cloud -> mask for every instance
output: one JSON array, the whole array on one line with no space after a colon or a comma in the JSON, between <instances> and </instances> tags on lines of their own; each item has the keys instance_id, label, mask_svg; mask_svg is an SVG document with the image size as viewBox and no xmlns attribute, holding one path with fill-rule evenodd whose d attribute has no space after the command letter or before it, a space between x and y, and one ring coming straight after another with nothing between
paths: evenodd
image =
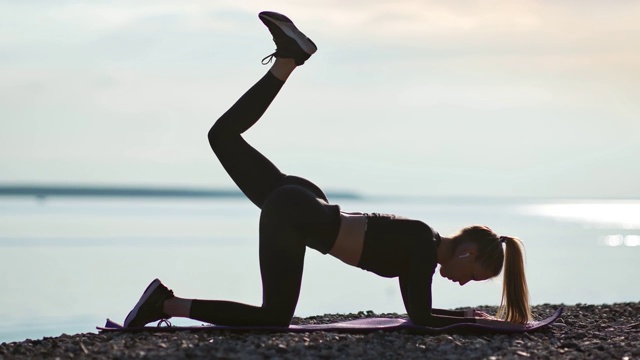
<instances>
[{"instance_id":1,"label":"cloud","mask_svg":"<svg viewBox=\"0 0 640 360\"><path fill-rule=\"evenodd\" d=\"M322 38L356 47L366 44L383 48L418 49L436 51L439 55L488 57L493 61L497 55L514 57L528 65L533 61L542 66L565 66L561 60L571 59L571 65L582 66L592 64L638 64L640 50L628 44L640 43L640 4L628 1L609 2L535 1L531 0L509 1L422 1L418 0L386 1L330 1L319 2L280 1L275 8L290 15L301 27ZM124 33L135 38L144 33L143 41L158 41L164 36L172 37L193 34L207 34L213 37L222 34L232 34L237 37L255 33L260 24L254 15L265 7L263 1L160 1L117 1L7 2L0 3L1 24L0 46L18 48L33 46L84 44L113 34Z\"/></svg>"}]
</instances>

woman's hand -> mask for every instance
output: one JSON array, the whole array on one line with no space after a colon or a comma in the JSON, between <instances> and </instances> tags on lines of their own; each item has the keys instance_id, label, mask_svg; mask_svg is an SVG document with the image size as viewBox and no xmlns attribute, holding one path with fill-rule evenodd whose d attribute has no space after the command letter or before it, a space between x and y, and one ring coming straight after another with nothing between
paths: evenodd
<instances>
[{"instance_id":1,"label":"woman's hand","mask_svg":"<svg viewBox=\"0 0 640 360\"><path fill-rule=\"evenodd\" d=\"M485 312L473 309L473 317L475 317L477 319L488 319L499 320L493 316L486 313Z\"/></svg>"},{"instance_id":2,"label":"woman's hand","mask_svg":"<svg viewBox=\"0 0 640 360\"><path fill-rule=\"evenodd\" d=\"M493 319L498 320L498 319L482 311L481 311L474 309L467 309L465 312L465 316L466 318L487 319Z\"/></svg>"}]
</instances>

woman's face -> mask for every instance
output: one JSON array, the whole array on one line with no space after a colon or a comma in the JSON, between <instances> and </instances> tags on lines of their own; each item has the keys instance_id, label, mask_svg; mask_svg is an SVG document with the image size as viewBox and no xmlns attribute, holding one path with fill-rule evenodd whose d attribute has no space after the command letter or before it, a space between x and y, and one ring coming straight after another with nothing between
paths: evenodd
<instances>
[{"instance_id":1,"label":"woman's face","mask_svg":"<svg viewBox=\"0 0 640 360\"><path fill-rule=\"evenodd\" d=\"M477 246L473 244L464 244L459 246L450 259L442 264L440 268L440 275L463 286L470 281L484 281L494 276L478 262L475 262Z\"/></svg>"}]
</instances>

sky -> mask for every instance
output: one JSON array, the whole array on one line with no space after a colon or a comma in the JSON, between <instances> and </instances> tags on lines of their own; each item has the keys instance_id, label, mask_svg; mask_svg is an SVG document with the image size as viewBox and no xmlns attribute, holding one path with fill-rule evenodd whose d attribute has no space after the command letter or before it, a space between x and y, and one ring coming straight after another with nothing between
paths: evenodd
<instances>
[{"instance_id":1,"label":"sky","mask_svg":"<svg viewBox=\"0 0 640 360\"><path fill-rule=\"evenodd\" d=\"M256 16L261 9L284 12L318 45L319 51L293 74L262 120L244 136L285 172L308 178L327 190L354 191L363 195L640 198L640 3L634 1L424 1L334 0L320 1L151 1L36 1L0 0L0 184L51 184L216 187L234 186L210 150L205 134L215 120L270 68L259 61L275 49L270 34Z\"/></svg>"}]
</instances>

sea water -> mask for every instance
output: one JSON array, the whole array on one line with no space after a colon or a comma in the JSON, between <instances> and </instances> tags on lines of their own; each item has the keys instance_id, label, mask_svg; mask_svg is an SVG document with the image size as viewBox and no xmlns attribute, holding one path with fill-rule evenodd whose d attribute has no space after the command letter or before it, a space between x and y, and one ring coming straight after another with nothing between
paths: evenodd
<instances>
[{"instance_id":1,"label":"sea water","mask_svg":"<svg viewBox=\"0 0 640 360\"><path fill-rule=\"evenodd\" d=\"M151 280L158 277L180 297L231 300L257 305L262 301L258 253L258 209L245 199L210 199L62 198L0 197L0 342L39 338L67 333L92 332L108 318L121 322ZM343 210L392 213L423 220L445 236L467 225L486 224L502 235L519 236L526 245L526 268L532 304L639 302L640 200L571 200L429 199L388 197L340 200ZM405 313L396 279L387 279L344 264L336 259L307 249L302 288L296 316L372 311ZM433 284L433 306L443 308L500 304L501 278L459 286L435 274ZM179 324L193 324L188 320L177 320Z\"/></svg>"}]
</instances>

